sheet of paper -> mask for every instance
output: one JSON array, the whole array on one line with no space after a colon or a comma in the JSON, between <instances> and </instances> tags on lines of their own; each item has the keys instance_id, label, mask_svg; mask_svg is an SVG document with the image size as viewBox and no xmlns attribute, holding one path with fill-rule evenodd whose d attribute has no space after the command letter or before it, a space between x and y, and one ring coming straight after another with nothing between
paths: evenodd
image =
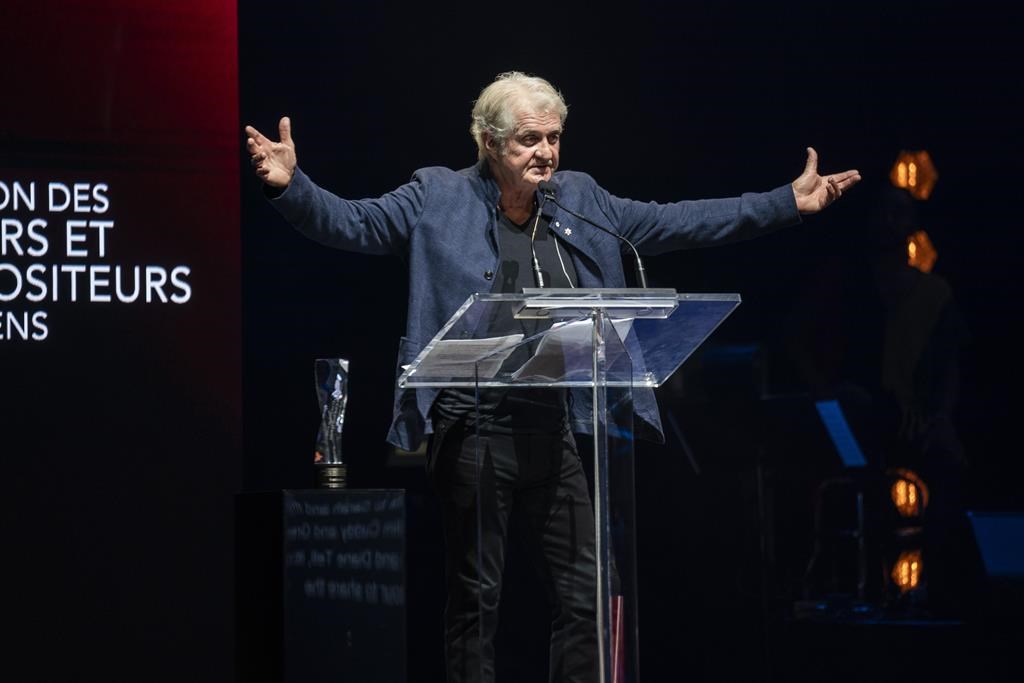
<instances>
[{"instance_id":1,"label":"sheet of paper","mask_svg":"<svg viewBox=\"0 0 1024 683\"><path fill-rule=\"evenodd\" d=\"M588 319L555 324L542 339L535 354L513 374L513 378L519 380L557 381L562 380L583 381L589 379L592 372L592 322ZM613 319L612 323L620 339L624 340L631 329L633 318L626 319ZM578 367L568 367L567 359L577 361Z\"/></svg>"},{"instance_id":2,"label":"sheet of paper","mask_svg":"<svg viewBox=\"0 0 1024 683\"><path fill-rule=\"evenodd\" d=\"M480 378L494 378L504 361L524 338L523 333L505 336L480 339L456 339L439 341L417 367L415 372L422 377L472 378L476 375L478 363Z\"/></svg>"}]
</instances>

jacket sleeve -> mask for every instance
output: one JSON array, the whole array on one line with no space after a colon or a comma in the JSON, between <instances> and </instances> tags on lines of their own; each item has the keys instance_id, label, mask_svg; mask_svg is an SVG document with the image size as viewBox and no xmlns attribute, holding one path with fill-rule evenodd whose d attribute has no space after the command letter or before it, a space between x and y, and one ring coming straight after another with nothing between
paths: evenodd
<instances>
[{"instance_id":1,"label":"jacket sleeve","mask_svg":"<svg viewBox=\"0 0 1024 683\"><path fill-rule=\"evenodd\" d=\"M329 247L370 254L402 254L406 252L410 234L421 216L425 202L425 186L417 175L408 183L378 198L372 199L346 200L316 185L302 170L297 168L291 183L282 193L270 198L270 202L292 226L305 236Z\"/></svg>"},{"instance_id":2,"label":"jacket sleeve","mask_svg":"<svg viewBox=\"0 0 1024 683\"><path fill-rule=\"evenodd\" d=\"M680 249L720 245L749 239L801 222L791 186L787 184L766 193L747 193L735 198L692 200L663 204L622 199L599 189L598 200L611 223L644 254L652 255Z\"/></svg>"}]
</instances>

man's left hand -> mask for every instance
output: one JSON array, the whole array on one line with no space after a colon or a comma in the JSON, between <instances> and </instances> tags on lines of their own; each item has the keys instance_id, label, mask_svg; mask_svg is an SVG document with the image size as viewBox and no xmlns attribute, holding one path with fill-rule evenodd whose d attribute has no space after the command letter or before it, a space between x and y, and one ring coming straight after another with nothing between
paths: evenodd
<instances>
[{"instance_id":1,"label":"man's left hand","mask_svg":"<svg viewBox=\"0 0 1024 683\"><path fill-rule=\"evenodd\" d=\"M818 156L816 151L810 146L807 150L808 156L804 171L792 184L795 200L800 214L812 214L822 210L840 197L847 190L862 179L858 170L849 170L839 173L822 176L818 174Z\"/></svg>"}]
</instances>

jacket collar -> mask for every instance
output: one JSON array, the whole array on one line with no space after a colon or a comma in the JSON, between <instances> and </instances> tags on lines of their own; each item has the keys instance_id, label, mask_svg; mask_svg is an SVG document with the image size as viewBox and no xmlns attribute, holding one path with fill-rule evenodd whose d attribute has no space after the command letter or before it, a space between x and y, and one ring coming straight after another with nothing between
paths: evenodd
<instances>
[{"instance_id":1,"label":"jacket collar","mask_svg":"<svg viewBox=\"0 0 1024 683\"><path fill-rule=\"evenodd\" d=\"M565 243L573 245L596 264L596 252L592 244L595 237L594 231L587 229L573 228L578 222L563 211L551 201L544 203L542 213L549 222L550 230L557 231L560 239ZM484 199L489 206L496 210L500 197L500 191L486 160L481 159L473 166L462 171L472 178L477 191ZM556 175L551 179L556 188L556 196L560 196L561 186ZM492 224L492 230L489 236L495 249L497 248L497 238ZM538 204L544 199L539 190L535 193ZM569 231L564 231L567 226Z\"/></svg>"},{"instance_id":2,"label":"jacket collar","mask_svg":"<svg viewBox=\"0 0 1024 683\"><path fill-rule=\"evenodd\" d=\"M485 159L480 159L474 166L466 170L473 179L477 181L478 190L484 198L488 206L493 207L497 207L500 197L500 191L496 179L494 178L489 165Z\"/></svg>"},{"instance_id":3,"label":"jacket collar","mask_svg":"<svg viewBox=\"0 0 1024 683\"><path fill-rule=\"evenodd\" d=\"M475 165L464 171L479 182L480 189L489 206L497 207L500 197L500 190L486 159L480 159ZM544 204L543 215L549 218L556 212L557 208L553 203L549 202ZM540 191L536 189L535 198L539 206L542 201L543 197ZM553 176L551 182L555 185L556 189L560 189L557 177Z\"/></svg>"}]
</instances>

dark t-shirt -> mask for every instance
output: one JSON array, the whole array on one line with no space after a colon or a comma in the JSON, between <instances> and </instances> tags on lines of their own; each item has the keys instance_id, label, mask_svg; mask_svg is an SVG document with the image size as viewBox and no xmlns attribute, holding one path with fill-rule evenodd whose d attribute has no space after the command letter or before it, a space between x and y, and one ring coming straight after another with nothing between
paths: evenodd
<instances>
[{"instance_id":1,"label":"dark t-shirt","mask_svg":"<svg viewBox=\"0 0 1024 683\"><path fill-rule=\"evenodd\" d=\"M515 224L503 213L499 215L498 227L499 267L493 282L492 293L519 293L526 287L535 287L531 248L531 236L537 220L534 246L546 288L567 288L576 285L576 273L566 248L549 231L549 221L542 215L538 222L536 212L522 225ZM480 389L479 427L492 432L553 432L562 430L567 426L566 390L547 388L515 388L511 389ZM470 425L475 425L477 413L474 389L442 389L434 405L434 416L450 421L465 418ZM526 337L536 333L533 321L518 321Z\"/></svg>"}]
</instances>

